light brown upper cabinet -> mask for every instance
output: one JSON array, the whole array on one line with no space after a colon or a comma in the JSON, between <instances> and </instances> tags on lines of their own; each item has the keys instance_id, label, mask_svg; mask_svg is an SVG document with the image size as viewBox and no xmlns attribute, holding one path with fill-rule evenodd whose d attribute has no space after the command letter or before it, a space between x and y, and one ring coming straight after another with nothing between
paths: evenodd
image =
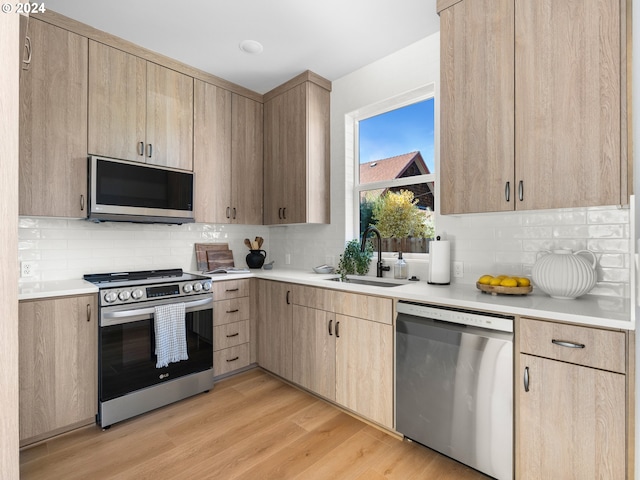
<instances>
[{"instance_id":1,"label":"light brown upper cabinet","mask_svg":"<svg viewBox=\"0 0 640 480\"><path fill-rule=\"evenodd\" d=\"M264 95L264 224L269 224L330 223L330 155L329 134L330 82L325 79L307 71Z\"/></svg>"},{"instance_id":2,"label":"light brown upper cabinet","mask_svg":"<svg viewBox=\"0 0 640 480\"><path fill-rule=\"evenodd\" d=\"M193 160L193 78L186 75L92 40L89 44L89 103L88 148L89 154L101 155L115 158L142 162L185 170L192 170Z\"/></svg>"},{"instance_id":3,"label":"light brown upper cabinet","mask_svg":"<svg viewBox=\"0 0 640 480\"><path fill-rule=\"evenodd\" d=\"M626 1L622 0L571 2L566 0L437 0L441 21L441 101L440 206L443 214L627 204L630 191L628 149Z\"/></svg>"},{"instance_id":4,"label":"light brown upper cabinet","mask_svg":"<svg viewBox=\"0 0 640 480\"><path fill-rule=\"evenodd\" d=\"M87 85L88 39L36 19L22 17L21 21L25 27L28 21L28 35L31 42L31 61L21 72L20 85L19 215L73 217L85 217L87 165Z\"/></svg>"},{"instance_id":5,"label":"light brown upper cabinet","mask_svg":"<svg viewBox=\"0 0 640 480\"><path fill-rule=\"evenodd\" d=\"M219 223L262 224L263 180L263 108L261 103L199 80L195 80L194 131L195 215L197 222Z\"/></svg>"}]
</instances>

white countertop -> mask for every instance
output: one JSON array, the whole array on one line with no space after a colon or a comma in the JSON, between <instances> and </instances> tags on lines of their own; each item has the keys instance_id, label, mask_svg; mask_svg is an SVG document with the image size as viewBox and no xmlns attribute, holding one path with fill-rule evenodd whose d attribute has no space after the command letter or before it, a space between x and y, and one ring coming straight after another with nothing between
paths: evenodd
<instances>
[{"instance_id":1,"label":"white countertop","mask_svg":"<svg viewBox=\"0 0 640 480\"><path fill-rule=\"evenodd\" d=\"M271 271L259 270L241 274L210 275L213 281L221 281L255 277L272 280L388 297L396 299L439 304L484 311L542 318L604 327L634 330L636 325L632 320L631 303L628 298L588 295L572 300L564 300L554 299L535 289L531 294L524 296L491 295L480 292L473 284L454 284L446 286L430 285L424 281L410 282L394 287L383 287L327 281L337 275L321 275L306 271L275 269ZM26 300L62 296L89 294L98 292L98 287L81 279L73 280L29 283L21 284L19 288L19 300ZM385 278L380 280L394 282L394 280Z\"/></svg>"},{"instance_id":2,"label":"white countertop","mask_svg":"<svg viewBox=\"0 0 640 480\"><path fill-rule=\"evenodd\" d=\"M18 297L19 300L27 300L76 295L81 295L97 293L99 289L94 285L82 279L74 279L72 280L49 281L25 283L19 284Z\"/></svg>"}]
</instances>

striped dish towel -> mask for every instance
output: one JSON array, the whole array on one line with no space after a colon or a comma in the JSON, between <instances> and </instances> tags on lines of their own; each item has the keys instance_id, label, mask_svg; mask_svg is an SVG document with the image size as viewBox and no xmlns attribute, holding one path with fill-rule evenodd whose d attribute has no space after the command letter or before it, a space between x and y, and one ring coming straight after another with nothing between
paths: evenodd
<instances>
[{"instance_id":1,"label":"striped dish towel","mask_svg":"<svg viewBox=\"0 0 640 480\"><path fill-rule=\"evenodd\" d=\"M179 303L177 304L162 305L155 307L155 319L154 324L156 343L155 353L157 357L156 368L160 368L167 367L169 363L177 362L188 359L185 326L185 303Z\"/></svg>"}]
</instances>

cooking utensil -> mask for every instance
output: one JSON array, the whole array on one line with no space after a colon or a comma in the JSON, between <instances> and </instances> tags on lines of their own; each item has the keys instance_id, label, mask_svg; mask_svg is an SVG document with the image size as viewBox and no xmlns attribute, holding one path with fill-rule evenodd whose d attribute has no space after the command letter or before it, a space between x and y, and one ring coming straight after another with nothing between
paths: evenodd
<instances>
[{"instance_id":1,"label":"cooking utensil","mask_svg":"<svg viewBox=\"0 0 640 480\"><path fill-rule=\"evenodd\" d=\"M251 241L247 238L245 238L244 243L249 249L253 249L253 247Z\"/></svg>"},{"instance_id":2,"label":"cooking utensil","mask_svg":"<svg viewBox=\"0 0 640 480\"><path fill-rule=\"evenodd\" d=\"M258 248L259 249L261 248L264 241L265 240L261 237L259 236L255 238L256 242L257 242Z\"/></svg>"}]
</instances>

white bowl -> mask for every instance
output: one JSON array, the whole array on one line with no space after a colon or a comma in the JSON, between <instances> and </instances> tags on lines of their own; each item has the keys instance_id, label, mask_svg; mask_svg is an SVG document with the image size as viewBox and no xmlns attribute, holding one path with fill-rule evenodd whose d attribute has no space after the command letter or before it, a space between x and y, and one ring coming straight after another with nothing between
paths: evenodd
<instances>
[{"instance_id":1,"label":"white bowl","mask_svg":"<svg viewBox=\"0 0 640 480\"><path fill-rule=\"evenodd\" d=\"M334 269L334 267L326 265L321 265L323 266L313 267L314 272L320 274L329 274L333 273Z\"/></svg>"}]
</instances>

